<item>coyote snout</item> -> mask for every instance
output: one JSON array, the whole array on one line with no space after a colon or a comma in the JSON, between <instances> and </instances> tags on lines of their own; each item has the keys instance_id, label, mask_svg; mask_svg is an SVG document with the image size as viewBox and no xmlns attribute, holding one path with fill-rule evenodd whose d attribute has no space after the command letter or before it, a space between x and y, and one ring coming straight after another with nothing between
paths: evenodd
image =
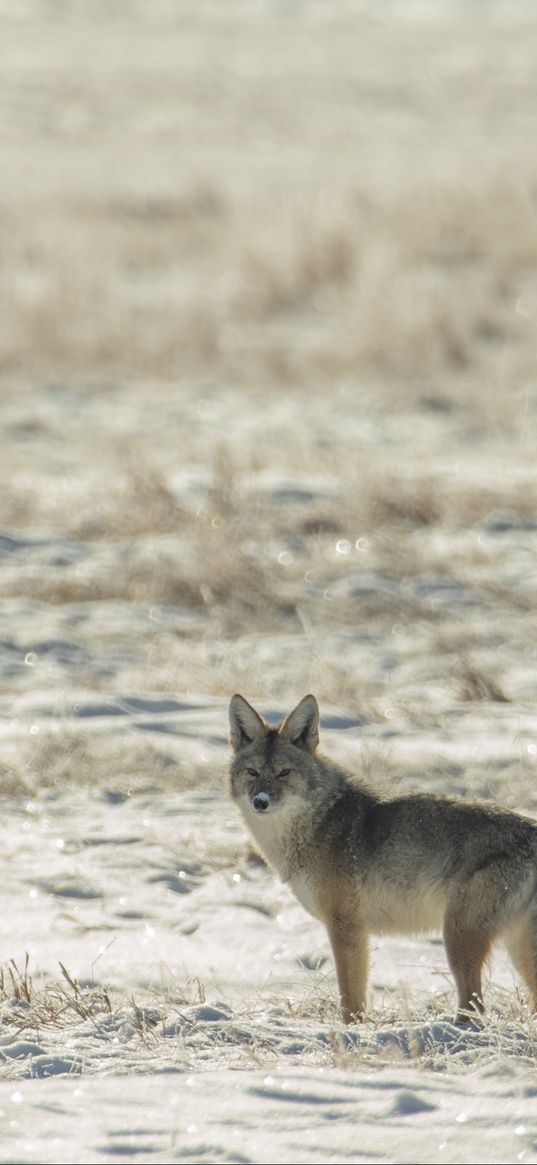
<instances>
[{"instance_id":1,"label":"coyote snout","mask_svg":"<svg viewBox=\"0 0 537 1165\"><path fill-rule=\"evenodd\" d=\"M494 942L502 940L531 993L534 1008L537 997L537 824L517 814L484 804L422 794L385 798L317 754L319 715L316 698L308 694L277 728L270 727L241 695L233 696L230 706L231 743L234 751L230 772L231 795L238 805L262 854L284 881L290 884L300 902L326 925L334 956L344 1019L348 1022L362 1017L366 1007L370 933L418 933L442 929L447 957L457 986L459 1023L483 1011L481 976L484 963Z\"/></svg>"},{"instance_id":2,"label":"coyote snout","mask_svg":"<svg viewBox=\"0 0 537 1165\"><path fill-rule=\"evenodd\" d=\"M261 792L251 797L251 803L255 812L262 813L268 811L271 807L271 797L265 792Z\"/></svg>"}]
</instances>

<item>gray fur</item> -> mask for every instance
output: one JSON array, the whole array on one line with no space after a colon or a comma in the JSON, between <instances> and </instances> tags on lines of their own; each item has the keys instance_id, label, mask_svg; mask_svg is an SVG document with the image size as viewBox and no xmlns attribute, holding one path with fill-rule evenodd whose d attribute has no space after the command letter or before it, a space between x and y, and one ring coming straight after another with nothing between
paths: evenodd
<instances>
[{"instance_id":1,"label":"gray fur","mask_svg":"<svg viewBox=\"0 0 537 1165\"><path fill-rule=\"evenodd\" d=\"M482 1010L481 969L493 943L502 939L530 990L534 1007L537 994L537 824L523 816L486 804L420 794L385 799L316 752L319 716L316 698L307 695L278 728L271 728L241 696L234 696L230 705L231 742L235 753L230 768L230 790L262 854L307 909L326 924L334 954L345 1020L360 1018L366 1007L369 935L373 933L420 933L443 929L447 956L458 988L458 1021L464 1022Z\"/></svg>"}]
</instances>

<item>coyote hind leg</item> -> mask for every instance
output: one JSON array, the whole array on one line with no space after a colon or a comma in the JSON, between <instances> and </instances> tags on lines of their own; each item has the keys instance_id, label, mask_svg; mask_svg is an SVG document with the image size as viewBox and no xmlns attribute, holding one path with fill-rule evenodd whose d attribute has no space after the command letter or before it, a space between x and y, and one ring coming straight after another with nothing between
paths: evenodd
<instances>
[{"instance_id":1,"label":"coyote hind leg","mask_svg":"<svg viewBox=\"0 0 537 1165\"><path fill-rule=\"evenodd\" d=\"M530 1004L533 1011L537 1011L537 918L529 917L506 942L508 953L516 969L527 986L530 993Z\"/></svg>"}]
</instances>

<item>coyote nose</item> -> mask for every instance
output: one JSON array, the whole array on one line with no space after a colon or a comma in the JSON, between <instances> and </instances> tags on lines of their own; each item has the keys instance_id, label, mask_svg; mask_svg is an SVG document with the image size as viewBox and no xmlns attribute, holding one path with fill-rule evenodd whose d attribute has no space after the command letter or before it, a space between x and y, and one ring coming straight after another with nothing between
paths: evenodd
<instances>
[{"instance_id":1,"label":"coyote nose","mask_svg":"<svg viewBox=\"0 0 537 1165\"><path fill-rule=\"evenodd\" d=\"M253 808L258 812L263 812L267 810L270 804L270 798L267 793L261 792L253 797L252 802Z\"/></svg>"}]
</instances>

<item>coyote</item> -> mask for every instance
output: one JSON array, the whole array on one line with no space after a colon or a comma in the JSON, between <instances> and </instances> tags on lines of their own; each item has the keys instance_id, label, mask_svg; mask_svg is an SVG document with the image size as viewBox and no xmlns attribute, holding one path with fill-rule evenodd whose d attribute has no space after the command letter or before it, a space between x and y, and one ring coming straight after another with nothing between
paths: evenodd
<instances>
[{"instance_id":1,"label":"coyote","mask_svg":"<svg viewBox=\"0 0 537 1165\"><path fill-rule=\"evenodd\" d=\"M458 991L457 1023L467 1023L483 1011L481 972L493 942L503 939L514 965L529 987L534 1007L537 999L537 824L517 814L488 805L426 794L412 794L386 799L330 761L316 754L319 737L319 710L315 696L307 695L277 728L270 727L242 696L235 694L230 704L231 745L235 753L230 768L230 791L262 855L292 889L302 906L326 925L335 961L343 1019L347 1023L362 1019L366 1008L370 933L420 933L443 929L445 948Z\"/></svg>"}]
</instances>

